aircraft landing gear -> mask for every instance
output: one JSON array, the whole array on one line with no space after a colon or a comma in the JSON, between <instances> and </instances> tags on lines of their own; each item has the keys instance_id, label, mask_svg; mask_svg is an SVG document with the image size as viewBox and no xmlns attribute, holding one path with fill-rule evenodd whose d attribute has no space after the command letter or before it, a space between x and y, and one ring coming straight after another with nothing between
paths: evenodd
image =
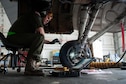
<instances>
[{"instance_id":1,"label":"aircraft landing gear","mask_svg":"<svg viewBox=\"0 0 126 84\"><path fill-rule=\"evenodd\" d=\"M92 59L92 55L89 47L88 46L87 42L88 36L89 33L92 28L98 14L99 10L104 3L102 3L98 1L98 4L96 1L95 3L93 2L83 7L85 7L85 12L84 17L90 16L89 17L84 19L82 22L82 26L79 28L83 29L82 28L85 30L81 32L83 32L82 35L79 36L78 40L69 41L63 45L60 51L59 57L60 57L61 64L65 67L67 67L71 69L75 68L77 69L81 69L85 67L95 59Z\"/></svg>"},{"instance_id":2,"label":"aircraft landing gear","mask_svg":"<svg viewBox=\"0 0 126 84\"><path fill-rule=\"evenodd\" d=\"M82 61L86 59L92 59L92 55L90 49L87 44L83 47L85 48L81 48L81 44L76 40L71 40L73 41L69 41L63 45L60 51L59 57L60 57L61 64L65 67L72 68L81 64L82 66L83 62ZM80 66L79 68L81 68Z\"/></svg>"}]
</instances>

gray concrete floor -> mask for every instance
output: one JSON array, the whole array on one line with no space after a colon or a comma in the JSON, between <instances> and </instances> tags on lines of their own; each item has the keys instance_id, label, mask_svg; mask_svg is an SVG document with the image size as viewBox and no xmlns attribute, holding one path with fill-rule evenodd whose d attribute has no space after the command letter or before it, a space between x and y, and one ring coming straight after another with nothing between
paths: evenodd
<instances>
[{"instance_id":1,"label":"gray concrete floor","mask_svg":"<svg viewBox=\"0 0 126 84\"><path fill-rule=\"evenodd\" d=\"M23 70L19 73L15 71L17 70L14 70L8 69L8 73L6 74L0 73L0 84L126 84L126 70L122 70L119 68L110 68L108 69L103 69L103 71L110 71L113 73L111 74L81 74L81 76L79 77L53 77L48 75L48 74L43 77L44 76L24 76L23 73L24 70Z\"/></svg>"}]
</instances>

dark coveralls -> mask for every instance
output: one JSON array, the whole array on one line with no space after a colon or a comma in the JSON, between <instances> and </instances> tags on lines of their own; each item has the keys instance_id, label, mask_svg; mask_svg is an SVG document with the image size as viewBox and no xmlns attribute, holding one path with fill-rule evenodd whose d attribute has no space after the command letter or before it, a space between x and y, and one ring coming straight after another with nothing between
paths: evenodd
<instances>
[{"instance_id":1,"label":"dark coveralls","mask_svg":"<svg viewBox=\"0 0 126 84\"><path fill-rule=\"evenodd\" d=\"M35 13L29 13L27 14L22 16L18 18L15 22L11 27L8 33L7 40L8 38L8 41L14 44L21 45L29 48L28 55L27 54L27 59L32 59L38 61L36 62L40 61L40 55L42 51L43 47L44 40L44 36L38 33L35 33L35 30L40 27L43 27L43 24L41 16L40 16Z\"/></svg>"}]
</instances>

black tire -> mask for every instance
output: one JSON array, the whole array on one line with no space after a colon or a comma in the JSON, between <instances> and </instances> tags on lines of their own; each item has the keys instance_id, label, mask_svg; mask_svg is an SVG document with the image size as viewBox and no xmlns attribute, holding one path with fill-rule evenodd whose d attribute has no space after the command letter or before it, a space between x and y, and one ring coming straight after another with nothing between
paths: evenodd
<instances>
[{"instance_id":1,"label":"black tire","mask_svg":"<svg viewBox=\"0 0 126 84\"><path fill-rule=\"evenodd\" d=\"M90 49L86 46L85 49L82 49L86 51L87 54L88 52L88 56L83 53L83 57L80 58L79 55L81 53L77 53L80 52L81 48L80 43L76 40L71 40L73 41L69 41L63 45L60 51L59 58L60 56L60 61L62 65L62 66L66 67L71 68L75 66L80 63L82 59L91 58L92 56Z\"/></svg>"}]
</instances>

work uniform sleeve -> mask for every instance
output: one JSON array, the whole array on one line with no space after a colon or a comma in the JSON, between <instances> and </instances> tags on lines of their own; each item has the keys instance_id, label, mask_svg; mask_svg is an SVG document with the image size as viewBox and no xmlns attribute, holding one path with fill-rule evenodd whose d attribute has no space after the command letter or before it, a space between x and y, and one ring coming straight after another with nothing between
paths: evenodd
<instances>
[{"instance_id":1,"label":"work uniform sleeve","mask_svg":"<svg viewBox=\"0 0 126 84\"><path fill-rule=\"evenodd\" d=\"M33 25L35 29L39 28L40 27L44 27L42 20L42 19L39 15L35 14L33 16L33 21L34 19L33 23L34 21Z\"/></svg>"}]
</instances>

